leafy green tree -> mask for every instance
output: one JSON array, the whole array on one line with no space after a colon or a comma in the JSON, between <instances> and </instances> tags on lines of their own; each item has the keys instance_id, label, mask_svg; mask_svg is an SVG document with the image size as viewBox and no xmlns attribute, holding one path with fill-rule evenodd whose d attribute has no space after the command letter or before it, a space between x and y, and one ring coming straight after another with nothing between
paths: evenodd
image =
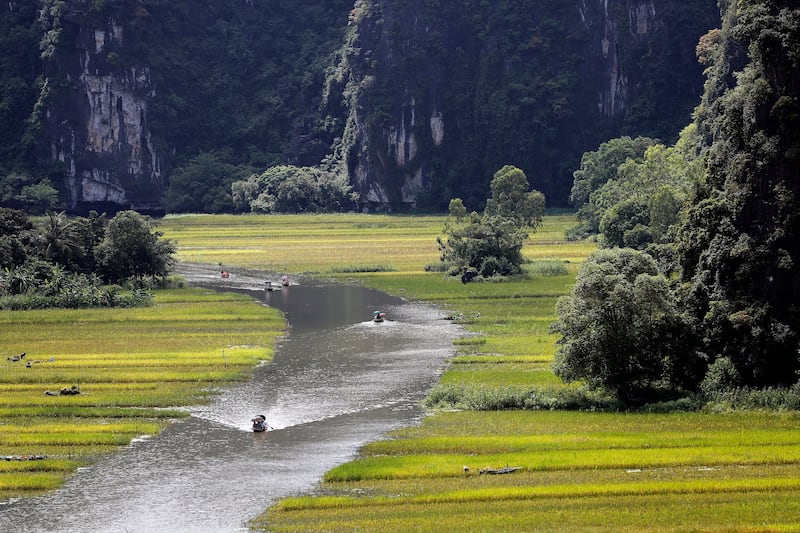
<instances>
[{"instance_id":1,"label":"leafy green tree","mask_svg":"<svg viewBox=\"0 0 800 533\"><path fill-rule=\"evenodd\" d=\"M231 195L231 184L238 179L242 179L252 171L248 168L240 167L226 163L219 157L212 153L201 153L190 160L187 164L176 169L170 177L168 186L163 194L163 202L168 212L176 212L230 213L234 211L233 201Z\"/></svg>"},{"instance_id":2,"label":"leafy green tree","mask_svg":"<svg viewBox=\"0 0 800 533\"><path fill-rule=\"evenodd\" d=\"M5 205L20 208L32 214L42 214L58 205L59 201L58 192L47 178L40 180L29 174L12 172L0 179L0 201Z\"/></svg>"},{"instance_id":3,"label":"leafy green tree","mask_svg":"<svg viewBox=\"0 0 800 533\"><path fill-rule=\"evenodd\" d=\"M545 203L544 195L538 191L530 191L530 185L524 172L518 168L510 165L506 165L495 173L490 185L491 191L491 196L487 201L485 209L485 216L497 216L513 220L518 225L534 230L540 225L544 211Z\"/></svg>"},{"instance_id":4,"label":"leafy green tree","mask_svg":"<svg viewBox=\"0 0 800 533\"><path fill-rule=\"evenodd\" d=\"M572 294L559 298L556 308L558 320L552 328L562 335L554 363L554 372L565 381L583 381L614 393L622 402L631 403L645 399L655 391L677 389L697 381L698 358L694 353L675 297L666 278L659 272L656 262L646 253L626 248L598 250L586 260L578 274Z\"/></svg>"},{"instance_id":5,"label":"leafy green tree","mask_svg":"<svg viewBox=\"0 0 800 533\"><path fill-rule=\"evenodd\" d=\"M355 208L355 196L346 180L331 172L315 167L301 167L281 165L270 168L260 175L252 175L246 179L232 183L232 192L234 204L237 211L248 211L264 213L280 212L289 213L314 212L339 212Z\"/></svg>"},{"instance_id":6,"label":"leafy green tree","mask_svg":"<svg viewBox=\"0 0 800 533\"><path fill-rule=\"evenodd\" d=\"M22 211L14 209L0 207L0 269L10 269L23 264L31 257L36 257L36 251L38 243L33 229L33 225Z\"/></svg>"},{"instance_id":7,"label":"leafy green tree","mask_svg":"<svg viewBox=\"0 0 800 533\"><path fill-rule=\"evenodd\" d=\"M626 246L637 248L642 246L633 246L635 240L629 237L629 233L635 229L643 226L649 222L649 210L647 204L633 198L629 198L615 205L607 210L600 223L600 231L603 236L603 244L607 247L622 247ZM635 244L644 245L652 241L652 235L645 239L637 238Z\"/></svg>"},{"instance_id":8,"label":"leafy green tree","mask_svg":"<svg viewBox=\"0 0 800 533\"><path fill-rule=\"evenodd\" d=\"M580 166L573 174L573 183L570 195L570 202L579 208L577 216L581 224L579 233L596 233L599 229L599 225L602 214L598 212L596 205L590 201L592 194L612 179L616 178L619 167L628 160L641 161L647 148L656 144L656 140L645 137L632 138L626 136L612 139L601 144L597 151L583 153Z\"/></svg>"},{"instance_id":9,"label":"leafy green tree","mask_svg":"<svg viewBox=\"0 0 800 533\"><path fill-rule=\"evenodd\" d=\"M162 234L154 230L148 218L134 211L121 211L110 220L103 239L96 249L97 262L105 279L112 282L117 282L132 278L141 278L145 276L162 277L167 275L172 265L175 247L172 241L161 238Z\"/></svg>"},{"instance_id":10,"label":"leafy green tree","mask_svg":"<svg viewBox=\"0 0 800 533\"><path fill-rule=\"evenodd\" d=\"M77 265L77 270L84 272L97 272L97 263L95 255L95 250L102 241L105 235L105 231L108 224L105 213L99 214L92 209L87 217L77 217L75 224L75 230L84 252Z\"/></svg>"},{"instance_id":11,"label":"leafy green tree","mask_svg":"<svg viewBox=\"0 0 800 533\"><path fill-rule=\"evenodd\" d=\"M462 276L462 280L469 281L472 275L480 275L484 277L513 275L520 272L523 259L521 249L528 234L518 228L513 219L497 216L484 216L482 217L471 217L467 223L451 229L446 242L439 240L441 259L443 263L450 266L448 273L454 276Z\"/></svg>"},{"instance_id":12,"label":"leafy green tree","mask_svg":"<svg viewBox=\"0 0 800 533\"><path fill-rule=\"evenodd\" d=\"M440 259L447 266L449 275L460 276L465 283L478 275L485 277L510 275L520 273L523 260L521 250L529 230L533 230L541 223L545 202L544 196L538 191L529 191L530 186L527 178L521 170L512 166L505 166L495 173L491 184L492 196L488 200L482 216L474 212L467 217L463 202L459 198L451 200L449 208L450 214L445 224L446 241L439 238Z\"/></svg>"},{"instance_id":13,"label":"leafy green tree","mask_svg":"<svg viewBox=\"0 0 800 533\"><path fill-rule=\"evenodd\" d=\"M744 386L787 385L797 381L800 368L800 239L800 80L800 8L794 0L743 0L723 4L723 24L720 34L705 41L703 53L708 64L706 92L696 113L699 132L707 147L708 162L706 179L696 184L693 203L677 237L685 291L685 304L705 342L704 350L712 358L728 358Z\"/></svg>"}]
</instances>

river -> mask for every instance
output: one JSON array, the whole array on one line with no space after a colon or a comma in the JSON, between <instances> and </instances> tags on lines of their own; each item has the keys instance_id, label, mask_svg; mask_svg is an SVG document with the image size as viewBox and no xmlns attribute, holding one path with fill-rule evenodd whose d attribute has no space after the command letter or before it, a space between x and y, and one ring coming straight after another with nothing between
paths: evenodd
<instances>
[{"instance_id":1,"label":"river","mask_svg":"<svg viewBox=\"0 0 800 533\"><path fill-rule=\"evenodd\" d=\"M247 522L279 498L313 491L326 470L353 458L362 444L382 438L392 429L417 423L422 417L420 402L435 383L453 352L452 340L463 332L444 318L445 313L435 307L408 302L361 286L329 283L307 279L277 292L263 290L266 273L233 270L229 279L221 280L218 271L209 266L181 264L178 270L194 285L244 292L285 313L289 328L272 361L257 368L252 381L220 389L210 404L188 408L192 416L176 422L156 437L139 439L110 456L77 472L63 487L53 493L0 506L0 531L31 532L245 532ZM263 413L272 429L266 433L249 432L250 418ZM380 324L371 321L372 310L386 311L388 320Z\"/></svg>"}]
</instances>

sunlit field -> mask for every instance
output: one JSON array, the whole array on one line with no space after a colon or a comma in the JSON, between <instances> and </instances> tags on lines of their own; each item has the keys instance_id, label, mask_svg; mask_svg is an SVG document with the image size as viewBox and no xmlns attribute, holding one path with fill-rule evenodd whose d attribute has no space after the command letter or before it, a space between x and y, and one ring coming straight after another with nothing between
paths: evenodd
<instances>
[{"instance_id":1,"label":"sunlit field","mask_svg":"<svg viewBox=\"0 0 800 533\"><path fill-rule=\"evenodd\" d=\"M591 241L565 242L563 234L575 221L569 216L549 216L523 248L525 275L511 280L464 284L424 268L439 261L436 237L441 235L444 216L342 215L256 216L175 216L160 221L159 229L177 242L179 259L233 268L243 267L356 281L410 299L431 302L465 328L465 336L455 342L455 357L428 398L453 396L471 400L461 405L432 405L422 425L399 430L385 440L365 445L357 458L328 472L312 494L282 499L251 524L253 529L284 531L800 531L800 414L771 412L625 413L543 409L551 395L553 399L579 387L561 383L550 370L558 338L550 332L556 299L570 290L580 264L597 246ZM156 387L163 396L180 395L181 380L171 381L166 377L180 372L177 360L174 366L164 362L164 380L107 383L108 405L93 408L104 422L135 423L112 413L126 408L113 391L114 385L137 392L139 387ZM0 386L2 397L9 397L0 412L45 409L39 397L29 406L14 405L4 387L28 387L29 395L56 384L52 379L46 383L11 380ZM536 398L538 409L480 410L521 394ZM113 446L100 431L91 437L98 454ZM138 356L147 361L157 351L157 337ZM216 341L212 308L208 306L208 338ZM492 475L481 470L517 467L512 473ZM103 358L84 345L74 353ZM158 425L160 420L147 414L139 422ZM6 424L18 428L26 425L19 416ZM35 437L15 428L18 441ZM202 357L213 362L218 350L212 349ZM219 368L207 368L206 372L220 380ZM108 365L102 370L110 375L122 369ZM63 405L63 416L81 406Z\"/></svg>"},{"instance_id":2,"label":"sunlit field","mask_svg":"<svg viewBox=\"0 0 800 533\"><path fill-rule=\"evenodd\" d=\"M352 214L321 214L317 215L199 215L169 216L160 222L159 230L178 243L178 257L183 261L309 274L332 274L374 270L385 270L401 273L422 271L425 265L438 262L439 254L436 238L442 232L445 216L407 216ZM532 259L552 257L580 261L595 246L582 242L564 243L563 230L573 223L570 216L549 217L546 227L531 236L531 242L539 243L541 247L525 249L525 255Z\"/></svg>"},{"instance_id":3,"label":"sunlit field","mask_svg":"<svg viewBox=\"0 0 800 533\"><path fill-rule=\"evenodd\" d=\"M279 531L796 531L800 529L800 421L799 413L626 413L536 410L485 411L433 408L421 426L397 431L387 440L366 445L355 460L330 470L312 495L285 498L252 523L252 528ZM541 399L576 386L561 383L550 370L558 338L550 332L556 299L570 290L581 262L597 247L592 241L565 242L563 231L576 222L569 216L546 216L543 227L531 235L523 250L526 275L512 280L464 284L424 268L438 261L436 242L445 218L360 215L311 216L179 217L165 219L160 228L178 243L179 256L184 260L319 275L357 281L403 297L434 303L468 330L456 343L456 354L431 396L453 394L476 399L470 407L523 392ZM480 470L519 467L512 474L482 474ZM234 232L239 238L229 242L227 232Z\"/></svg>"},{"instance_id":4,"label":"sunlit field","mask_svg":"<svg viewBox=\"0 0 800 533\"><path fill-rule=\"evenodd\" d=\"M34 494L60 486L75 469L139 437L156 434L171 420L186 414L174 408L203 402L211 385L244 379L260 361L271 359L275 338L283 331L283 318L276 312L242 296L195 289L158 290L152 307L123 309L0 311L0 344L5 352L0 362L0 459L9 459L0 462L0 498ZM81 394L63 395L61 389L78 389ZM25 358L12 362L9 356L24 353Z\"/></svg>"}]
</instances>

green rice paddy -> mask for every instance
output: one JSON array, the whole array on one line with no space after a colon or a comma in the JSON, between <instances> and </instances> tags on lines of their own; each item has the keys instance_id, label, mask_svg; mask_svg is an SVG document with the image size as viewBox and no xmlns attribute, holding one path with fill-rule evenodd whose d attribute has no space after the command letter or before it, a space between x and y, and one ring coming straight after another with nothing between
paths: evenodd
<instances>
[{"instance_id":1,"label":"green rice paddy","mask_svg":"<svg viewBox=\"0 0 800 533\"><path fill-rule=\"evenodd\" d=\"M365 445L356 459L330 470L312 494L283 499L254 521L251 528L275 531L727 531L800 531L800 414L793 412L610 413L550 410L482 410L432 409L420 426L396 430L386 440ZM456 342L456 354L438 386L474 395L526 391L544 395L576 387L559 382L550 370L557 338L549 332L556 299L569 291L581 261L595 248L594 242L564 242L563 231L575 222L568 216L550 216L524 247L527 276L508 281L463 284L424 269L439 260L436 242L445 218L377 215L199 216L167 217L158 228L177 242L181 260L355 280L391 293L437 304L470 332ZM39 343L42 354L58 353L54 368L41 367L41 380L3 363L0 381L0 454L58 450L58 443L25 444L38 432L26 429L34 416L56 415L59 435L73 433L73 423L91 442L82 456L67 449L43 462L0 462L0 467L17 469L10 477L0 468L0 495L42 490L61 479L86 457L113 451L115 435L151 434L176 413L153 408L202 400L205 382L237 378L268 352L283 323L276 316L265 338L247 329L248 314L237 329L223 309L234 295L215 295L216 301L203 306L201 292L160 294L155 308L130 310L137 319L86 312L66 317L60 313L14 318L31 331L28 344ZM46 398L41 390L70 385L79 378L83 396ZM43 330L66 334L75 323L87 328L68 343L49 341ZM81 373L81 360L97 365L97 380ZM199 382L188 383L188 359L198 364ZM481 469L520 468L505 475L481 474ZM95 394L99 402L91 407L82 403ZM223 345L228 366L219 367ZM8 352L23 351L22 345L8 346ZM132 339L137 339L135 354L129 354ZM17 336L5 334L4 346Z\"/></svg>"},{"instance_id":2,"label":"green rice paddy","mask_svg":"<svg viewBox=\"0 0 800 533\"><path fill-rule=\"evenodd\" d=\"M480 411L447 409L431 411L420 426L397 430L386 440L365 445L356 459L330 470L313 494L283 499L252 523L251 528L275 531L596 531L600 532L665 531L800 531L800 414L775 412L619 413L537 410ZM435 242L445 218L356 215L274 217L197 217L166 219L161 229L178 241L180 258L193 261L311 273L357 281L390 293L439 305L471 333L456 342L457 353L437 387L477 396L528 390L543 395L575 386L562 384L550 371L557 337L550 333L556 299L570 290L581 261L596 247L593 242L565 242L562 234L575 221L569 216L546 217L544 226L524 246L527 276L511 281L462 284L424 269L439 259ZM233 231L250 235L229 249L223 235ZM519 466L519 470L503 475L481 474L481 470ZM371 272L362 265L384 265ZM211 239L204 229L212 227L216 233Z\"/></svg>"},{"instance_id":3,"label":"green rice paddy","mask_svg":"<svg viewBox=\"0 0 800 533\"><path fill-rule=\"evenodd\" d=\"M195 289L158 290L153 307L122 309L0 311L0 345L6 355L25 353L25 358L14 362L4 356L0 361L0 458L11 458L0 462L0 499L36 494L59 487L74 470L140 437L158 433L169 421L187 414L174 408L203 402L213 384L244 379L255 365L271 358L275 339L283 331L283 318L276 312L242 296ZM61 395L61 389L80 389L80 395Z\"/></svg>"}]
</instances>

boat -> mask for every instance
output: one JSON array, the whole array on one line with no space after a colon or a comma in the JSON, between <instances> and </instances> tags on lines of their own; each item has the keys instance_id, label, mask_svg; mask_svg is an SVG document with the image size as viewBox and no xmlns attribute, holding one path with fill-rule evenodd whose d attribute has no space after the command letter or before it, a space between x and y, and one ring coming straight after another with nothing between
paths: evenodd
<instances>
[{"instance_id":1,"label":"boat","mask_svg":"<svg viewBox=\"0 0 800 533\"><path fill-rule=\"evenodd\" d=\"M373 321L376 322L381 322L385 321L386 313L379 311L374 311L373 314Z\"/></svg>"},{"instance_id":2,"label":"boat","mask_svg":"<svg viewBox=\"0 0 800 533\"><path fill-rule=\"evenodd\" d=\"M252 428L253 432L266 432L268 425L266 422L266 419L264 415L258 415L252 419Z\"/></svg>"},{"instance_id":3,"label":"boat","mask_svg":"<svg viewBox=\"0 0 800 533\"><path fill-rule=\"evenodd\" d=\"M283 275L280 282L281 286L288 287L290 286L290 283L288 275Z\"/></svg>"},{"instance_id":4,"label":"boat","mask_svg":"<svg viewBox=\"0 0 800 533\"><path fill-rule=\"evenodd\" d=\"M265 283L265 290L270 291L277 291L282 289L282 285L280 283L274 282L270 280L267 280L263 283Z\"/></svg>"},{"instance_id":5,"label":"boat","mask_svg":"<svg viewBox=\"0 0 800 533\"><path fill-rule=\"evenodd\" d=\"M509 474L521 469L521 467L507 467L503 468L496 469L492 468L479 469L479 475L487 474L494 475Z\"/></svg>"}]
</instances>

